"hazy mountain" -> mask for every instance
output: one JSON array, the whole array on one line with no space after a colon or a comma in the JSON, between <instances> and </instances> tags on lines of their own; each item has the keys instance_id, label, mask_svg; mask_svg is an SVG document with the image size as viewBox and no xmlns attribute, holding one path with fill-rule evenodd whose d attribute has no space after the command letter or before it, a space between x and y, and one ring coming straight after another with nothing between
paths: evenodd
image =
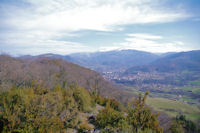
<instances>
[{"instance_id":1,"label":"hazy mountain","mask_svg":"<svg viewBox=\"0 0 200 133\"><path fill-rule=\"evenodd\" d=\"M68 55L62 55L54 54L48 53L50 54L44 54L36 56L27 55L19 57L21 59L34 59L40 57L47 57L53 59L62 59L91 69L97 71L109 71L113 70L118 71L124 69L131 68L129 67L135 66L144 65L156 60L157 59L161 56L151 53L142 51L132 50L117 50L115 51L102 52L84 53L76 53Z\"/></svg>"},{"instance_id":2,"label":"hazy mountain","mask_svg":"<svg viewBox=\"0 0 200 133\"><path fill-rule=\"evenodd\" d=\"M169 52L160 54L159 53L160 57L164 57L172 55L177 53L179 52Z\"/></svg>"},{"instance_id":3,"label":"hazy mountain","mask_svg":"<svg viewBox=\"0 0 200 133\"><path fill-rule=\"evenodd\" d=\"M47 53L48 54L35 55L37 56L28 55L20 56L19 59L27 60L28 58L28 60L35 59L40 57L44 57L52 59L62 59L68 61L72 61L71 57L66 55L65 56L57 54Z\"/></svg>"},{"instance_id":4,"label":"hazy mountain","mask_svg":"<svg viewBox=\"0 0 200 133\"><path fill-rule=\"evenodd\" d=\"M118 51L99 52L89 53L78 53L68 55L72 58L72 60L73 62L82 66L84 66L93 69L97 71L110 70L116 70L125 69L134 66L144 65L156 60L156 59L160 58L158 57L160 56L152 53L142 51L130 50L120 50Z\"/></svg>"},{"instance_id":5,"label":"hazy mountain","mask_svg":"<svg viewBox=\"0 0 200 133\"><path fill-rule=\"evenodd\" d=\"M61 59L92 69L96 71L119 71L123 69L127 69L126 73L131 73L131 71L142 71L147 72L152 71L165 72L169 72L176 71L176 72L185 70L198 71L200 70L200 52L199 50L186 52L182 52L176 53L174 52L166 53L159 55L142 51L130 50L120 50L118 51L99 52L89 53L76 53L68 55L62 56L64 55L52 54L44 54L36 56L32 56L28 55L24 56L21 56L20 59L27 60L34 59L38 58L45 57L53 59Z\"/></svg>"},{"instance_id":6,"label":"hazy mountain","mask_svg":"<svg viewBox=\"0 0 200 133\"><path fill-rule=\"evenodd\" d=\"M136 71L151 72L149 71L166 72L180 72L185 70L186 71L200 71L200 50L196 50L196 51L183 52L172 54L169 55L162 58L160 58L154 61L148 65L146 65L134 67L129 68L126 72L126 73L130 73Z\"/></svg>"}]
</instances>

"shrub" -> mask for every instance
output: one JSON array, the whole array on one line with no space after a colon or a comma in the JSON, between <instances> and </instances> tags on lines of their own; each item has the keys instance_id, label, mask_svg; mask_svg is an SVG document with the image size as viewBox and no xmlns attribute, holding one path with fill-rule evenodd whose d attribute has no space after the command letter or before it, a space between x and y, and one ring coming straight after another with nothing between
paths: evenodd
<instances>
[{"instance_id":1,"label":"shrub","mask_svg":"<svg viewBox=\"0 0 200 133\"><path fill-rule=\"evenodd\" d=\"M175 120L172 121L170 129L172 133L185 132L190 133L194 133L198 132L197 129L197 127L195 123L189 120L188 121L184 115L179 115L177 116L176 116Z\"/></svg>"},{"instance_id":2,"label":"shrub","mask_svg":"<svg viewBox=\"0 0 200 133\"><path fill-rule=\"evenodd\" d=\"M79 130L77 131L81 132L88 131L94 129L86 122L82 123L79 125Z\"/></svg>"},{"instance_id":3,"label":"shrub","mask_svg":"<svg viewBox=\"0 0 200 133\"><path fill-rule=\"evenodd\" d=\"M152 113L150 108L145 105L146 97L147 99L148 92L146 92L144 97L142 99L142 95L140 93L138 99L129 104L128 113L128 119L129 123L132 127L132 131L135 132L139 132L147 130L153 130L151 131L156 132L160 133L163 132L161 127L159 125L157 118L158 115Z\"/></svg>"},{"instance_id":4,"label":"shrub","mask_svg":"<svg viewBox=\"0 0 200 133\"><path fill-rule=\"evenodd\" d=\"M121 131L126 129L127 130L129 128L127 123L126 120L125 115L124 117L123 113L117 111L110 107L109 102L106 107L102 110L101 110L97 116L95 123L96 127L103 129L106 129L112 131Z\"/></svg>"},{"instance_id":5,"label":"shrub","mask_svg":"<svg viewBox=\"0 0 200 133\"><path fill-rule=\"evenodd\" d=\"M117 100L109 98L105 98L99 95L96 97L96 103L97 103L102 106L107 106L105 105L109 102L110 103L110 107L118 111L121 111L122 106Z\"/></svg>"},{"instance_id":6,"label":"shrub","mask_svg":"<svg viewBox=\"0 0 200 133\"><path fill-rule=\"evenodd\" d=\"M75 100L78 104L78 107L80 111L84 111L87 112L91 111L91 97L89 93L85 88L79 87L75 87L73 90L73 95Z\"/></svg>"},{"instance_id":7,"label":"shrub","mask_svg":"<svg viewBox=\"0 0 200 133\"><path fill-rule=\"evenodd\" d=\"M171 123L171 125L170 129L171 133L184 133L185 132L183 127L182 127L181 123L174 121Z\"/></svg>"},{"instance_id":8,"label":"shrub","mask_svg":"<svg viewBox=\"0 0 200 133\"><path fill-rule=\"evenodd\" d=\"M6 92L0 93L0 129L3 132L57 132L66 129L70 127L75 128L78 124L77 116L78 114L78 104L74 99L72 91L62 89L50 90L46 91L46 89L32 88L25 88L23 89L12 89Z\"/></svg>"}]
</instances>

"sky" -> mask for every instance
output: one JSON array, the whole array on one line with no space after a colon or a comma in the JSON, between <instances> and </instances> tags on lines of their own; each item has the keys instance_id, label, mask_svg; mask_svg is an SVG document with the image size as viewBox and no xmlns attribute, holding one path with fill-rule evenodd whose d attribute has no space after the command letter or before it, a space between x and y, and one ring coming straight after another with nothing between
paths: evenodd
<instances>
[{"instance_id":1,"label":"sky","mask_svg":"<svg viewBox=\"0 0 200 133\"><path fill-rule=\"evenodd\" d=\"M200 0L0 0L0 53L4 53L16 56L25 55L37 55L47 53L51 53L65 55L72 53L83 52L105 51L116 50L131 49L151 52L154 53L175 52L195 50L200 50Z\"/></svg>"}]
</instances>

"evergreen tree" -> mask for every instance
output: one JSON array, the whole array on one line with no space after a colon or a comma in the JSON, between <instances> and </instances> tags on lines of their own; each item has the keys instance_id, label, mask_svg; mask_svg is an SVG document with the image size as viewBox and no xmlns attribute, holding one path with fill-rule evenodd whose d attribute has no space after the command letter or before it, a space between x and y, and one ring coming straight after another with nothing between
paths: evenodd
<instances>
[{"instance_id":1,"label":"evergreen tree","mask_svg":"<svg viewBox=\"0 0 200 133\"><path fill-rule=\"evenodd\" d=\"M129 128L129 126L127 122L126 118L123 113L116 110L110 107L110 101L108 101L105 108L99 112L99 114L97 116L95 124L97 128L101 128L102 130L102 132L120 132L127 131Z\"/></svg>"},{"instance_id":2,"label":"evergreen tree","mask_svg":"<svg viewBox=\"0 0 200 133\"><path fill-rule=\"evenodd\" d=\"M129 104L128 111L128 121L132 128L132 132L136 132L137 133L143 131L152 130L150 131L155 132L159 133L163 132L162 128L161 128L157 119L158 114L153 114L150 108L145 105L145 103L147 96L150 93L146 92L143 98L141 94L139 94L138 99L137 99Z\"/></svg>"},{"instance_id":3,"label":"evergreen tree","mask_svg":"<svg viewBox=\"0 0 200 133\"><path fill-rule=\"evenodd\" d=\"M189 120L188 121L184 115L179 115L177 116L176 116L175 120L173 120L171 124L170 131L173 133L180 133L178 132L185 133L196 133L198 132L197 127L195 123Z\"/></svg>"}]
</instances>

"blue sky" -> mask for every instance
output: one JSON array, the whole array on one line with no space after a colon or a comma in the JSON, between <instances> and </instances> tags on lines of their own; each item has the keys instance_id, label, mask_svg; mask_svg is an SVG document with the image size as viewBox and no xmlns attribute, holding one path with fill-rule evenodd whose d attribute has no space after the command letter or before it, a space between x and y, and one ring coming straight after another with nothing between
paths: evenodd
<instances>
[{"instance_id":1,"label":"blue sky","mask_svg":"<svg viewBox=\"0 0 200 133\"><path fill-rule=\"evenodd\" d=\"M36 55L46 53L52 53L65 55L76 52L86 52L103 51L127 49L133 49L157 53L168 52L174 52L194 50L200 49L200 0L161 0L135 0L0 0L0 52L17 56L27 54Z\"/></svg>"}]
</instances>

